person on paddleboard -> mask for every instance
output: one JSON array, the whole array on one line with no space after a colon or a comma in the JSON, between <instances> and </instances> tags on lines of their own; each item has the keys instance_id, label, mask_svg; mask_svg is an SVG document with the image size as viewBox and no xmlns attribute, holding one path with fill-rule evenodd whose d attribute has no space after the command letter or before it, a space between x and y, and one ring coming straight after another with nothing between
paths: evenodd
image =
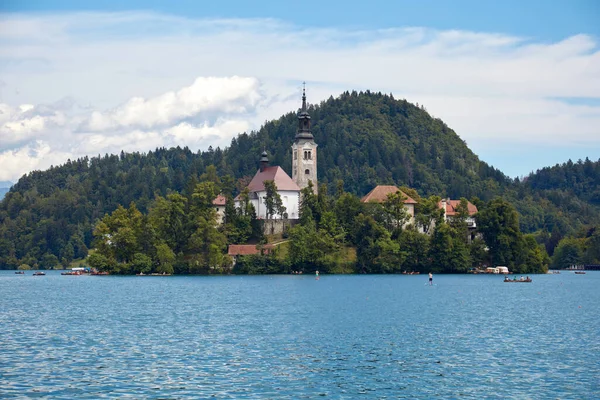
<instances>
[{"instance_id":1,"label":"person on paddleboard","mask_svg":"<svg viewBox=\"0 0 600 400\"><path fill-rule=\"evenodd\" d=\"M432 285L433 276L431 272L429 274L429 285Z\"/></svg>"}]
</instances>

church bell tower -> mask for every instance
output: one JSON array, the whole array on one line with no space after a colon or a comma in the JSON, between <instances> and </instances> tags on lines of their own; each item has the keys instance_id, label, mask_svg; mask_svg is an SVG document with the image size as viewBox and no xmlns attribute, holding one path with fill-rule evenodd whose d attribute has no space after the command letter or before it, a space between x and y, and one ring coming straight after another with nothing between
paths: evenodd
<instances>
[{"instance_id":1,"label":"church bell tower","mask_svg":"<svg viewBox=\"0 0 600 400\"><path fill-rule=\"evenodd\" d=\"M311 132L310 117L307 111L305 88L304 86L302 98L302 107L298 114L298 128L292 148L292 180L302 189L308 186L308 182L312 181L314 194L318 192L317 169L317 145Z\"/></svg>"}]
</instances>

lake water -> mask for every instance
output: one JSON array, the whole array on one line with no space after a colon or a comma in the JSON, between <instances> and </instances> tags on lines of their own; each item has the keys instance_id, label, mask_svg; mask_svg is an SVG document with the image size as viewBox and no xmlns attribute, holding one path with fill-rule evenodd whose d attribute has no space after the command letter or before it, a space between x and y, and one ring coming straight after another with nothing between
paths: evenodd
<instances>
[{"instance_id":1,"label":"lake water","mask_svg":"<svg viewBox=\"0 0 600 400\"><path fill-rule=\"evenodd\" d=\"M319 398L535 398L588 399L600 397L600 271L579 275L564 271L559 275L534 275L532 283L502 283L502 276L478 275L436 275L433 286L427 286L427 276L321 276L320 281L311 276L143 277L92 276L61 276L57 270L40 277L15 275L13 271L0 271L0 398L94 399L99 398Z\"/></svg>"}]
</instances>

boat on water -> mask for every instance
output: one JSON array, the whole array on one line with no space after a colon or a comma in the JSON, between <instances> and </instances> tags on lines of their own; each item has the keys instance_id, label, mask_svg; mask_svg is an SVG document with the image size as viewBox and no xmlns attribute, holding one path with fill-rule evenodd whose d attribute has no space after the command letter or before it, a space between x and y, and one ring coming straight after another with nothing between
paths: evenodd
<instances>
[{"instance_id":1,"label":"boat on water","mask_svg":"<svg viewBox=\"0 0 600 400\"><path fill-rule=\"evenodd\" d=\"M576 271L573 273L578 274L586 274L586 272L584 271Z\"/></svg>"},{"instance_id":2,"label":"boat on water","mask_svg":"<svg viewBox=\"0 0 600 400\"><path fill-rule=\"evenodd\" d=\"M507 277L505 277L504 282L509 282L514 283L519 282L524 283L528 283L532 282L532 279L528 277L526 278L522 278L522 277L518 279L517 278L511 279Z\"/></svg>"},{"instance_id":3,"label":"boat on water","mask_svg":"<svg viewBox=\"0 0 600 400\"><path fill-rule=\"evenodd\" d=\"M61 272L61 275L76 275L78 276L84 274L80 271L67 271L65 272Z\"/></svg>"},{"instance_id":4,"label":"boat on water","mask_svg":"<svg viewBox=\"0 0 600 400\"><path fill-rule=\"evenodd\" d=\"M44 276L46 275L45 272L41 271L36 271L38 272L35 272L31 275L36 276Z\"/></svg>"},{"instance_id":5,"label":"boat on water","mask_svg":"<svg viewBox=\"0 0 600 400\"><path fill-rule=\"evenodd\" d=\"M24 275L24 271L15 271L15 275L16 274Z\"/></svg>"}]
</instances>

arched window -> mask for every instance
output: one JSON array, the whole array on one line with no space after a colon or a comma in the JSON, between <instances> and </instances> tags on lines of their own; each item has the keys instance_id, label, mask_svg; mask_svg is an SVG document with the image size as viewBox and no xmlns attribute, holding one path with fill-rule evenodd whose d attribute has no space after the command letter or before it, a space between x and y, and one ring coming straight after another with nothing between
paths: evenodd
<instances>
[{"instance_id":1,"label":"arched window","mask_svg":"<svg viewBox=\"0 0 600 400\"><path fill-rule=\"evenodd\" d=\"M293 159L296 160L297 158L297 152L295 151L293 151Z\"/></svg>"},{"instance_id":2,"label":"arched window","mask_svg":"<svg viewBox=\"0 0 600 400\"><path fill-rule=\"evenodd\" d=\"M304 150L304 155L303 159L306 160L308 156L307 153L309 152L305 151Z\"/></svg>"},{"instance_id":3,"label":"arched window","mask_svg":"<svg viewBox=\"0 0 600 400\"><path fill-rule=\"evenodd\" d=\"M310 174L310 170L308 169L306 169L305 172L306 175Z\"/></svg>"},{"instance_id":4,"label":"arched window","mask_svg":"<svg viewBox=\"0 0 600 400\"><path fill-rule=\"evenodd\" d=\"M308 160L309 160L313 159L311 157L311 153L310 149L307 153L308 157L307 156Z\"/></svg>"}]
</instances>

